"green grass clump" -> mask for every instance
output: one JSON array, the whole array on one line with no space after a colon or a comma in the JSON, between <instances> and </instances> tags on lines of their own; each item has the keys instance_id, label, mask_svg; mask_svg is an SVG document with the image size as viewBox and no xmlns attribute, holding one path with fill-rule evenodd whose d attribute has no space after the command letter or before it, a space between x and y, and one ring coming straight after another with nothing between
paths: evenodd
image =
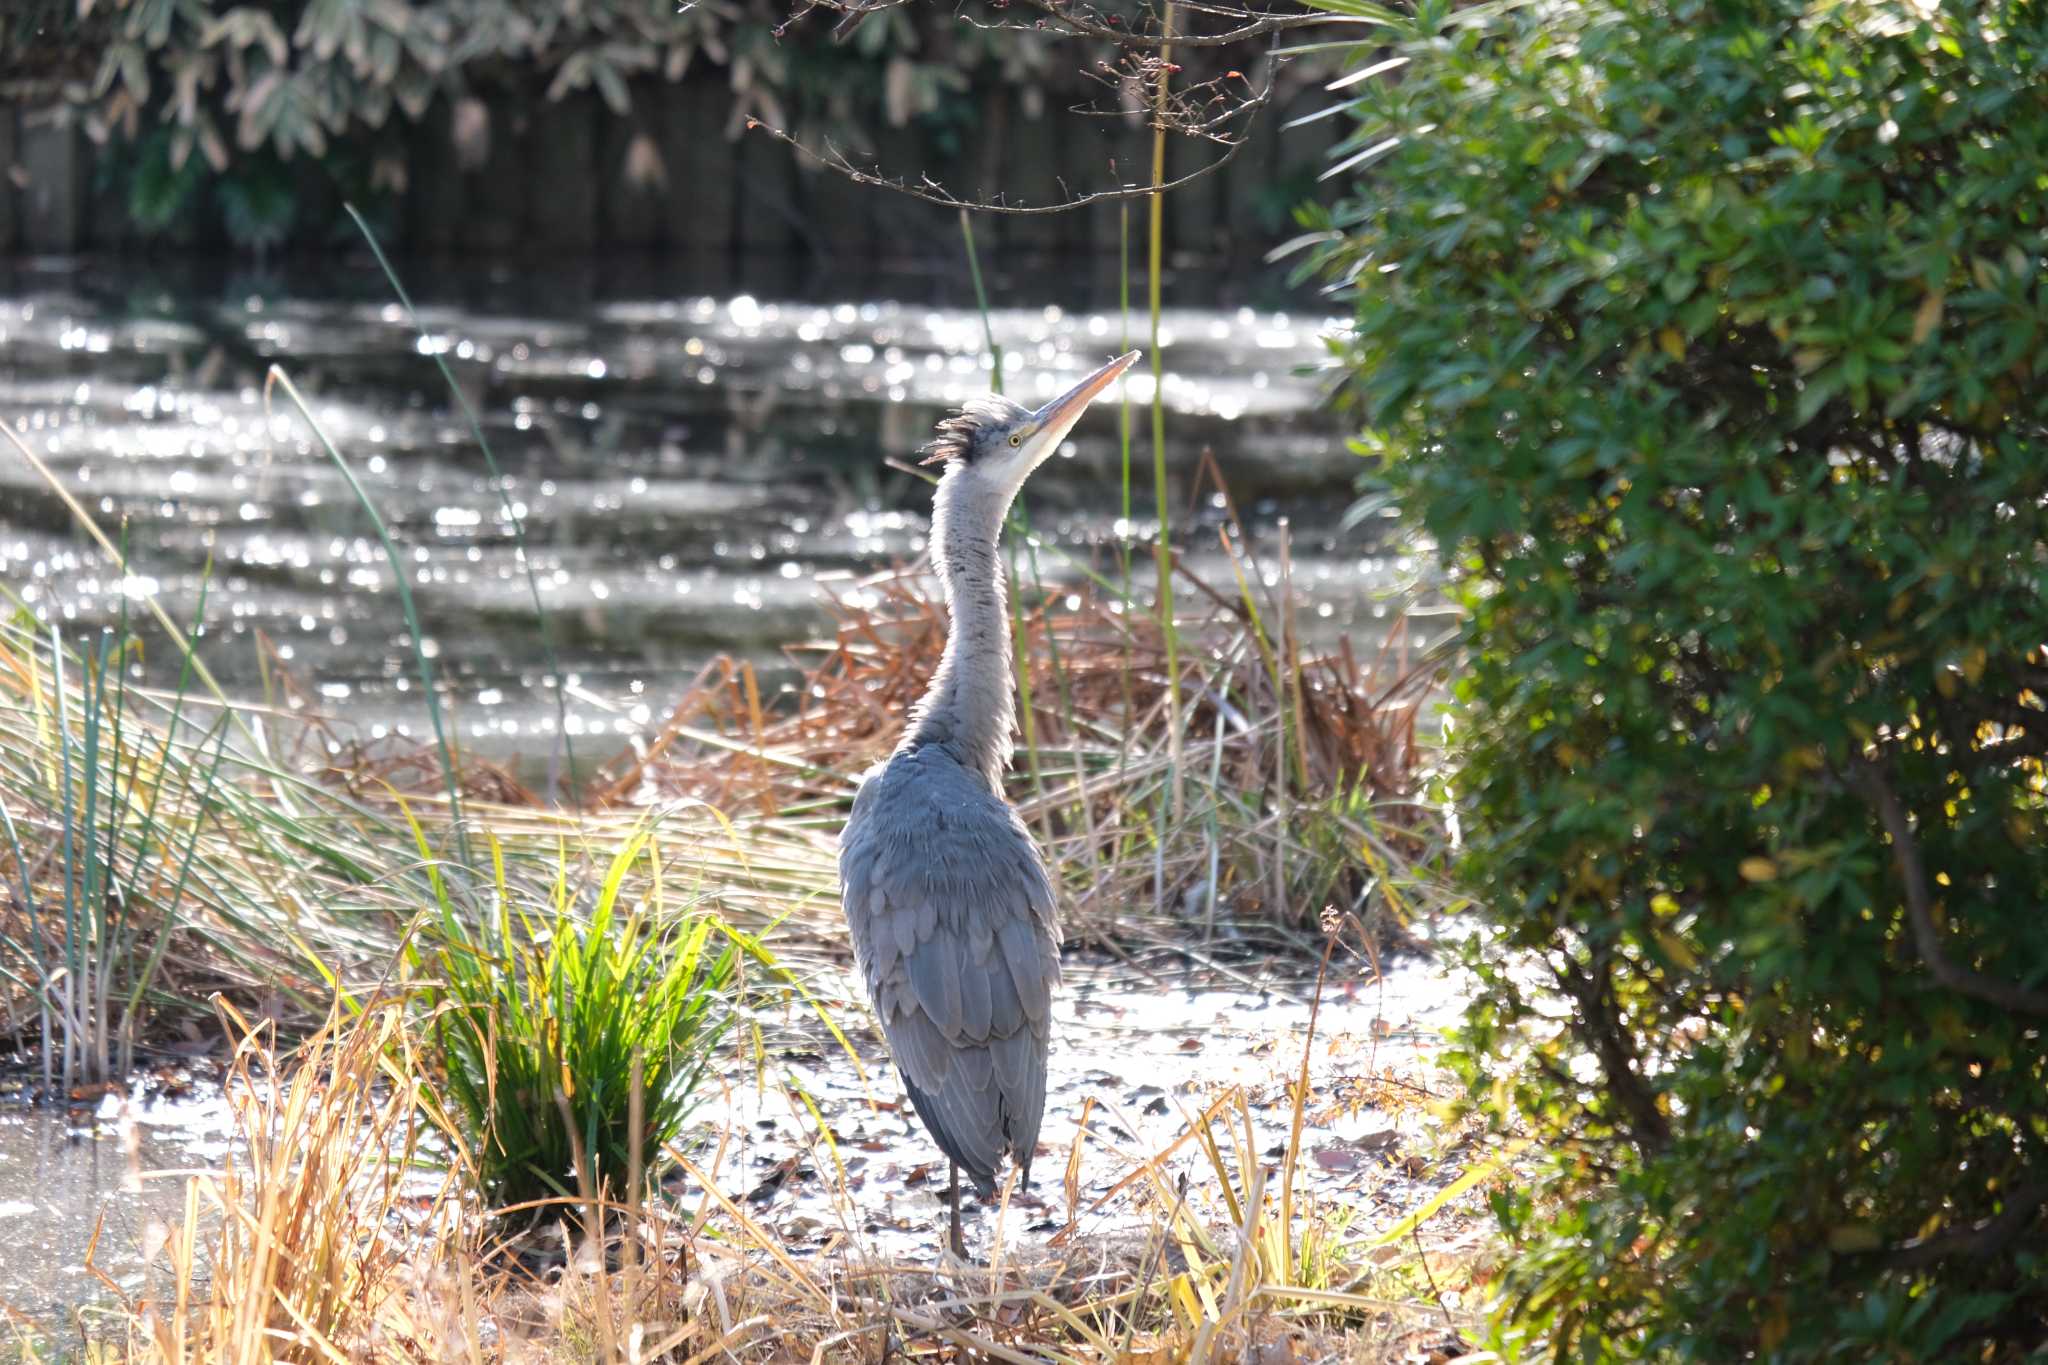
<instances>
[{"instance_id":1,"label":"green grass clump","mask_svg":"<svg viewBox=\"0 0 2048 1365\"><path fill-rule=\"evenodd\" d=\"M480 1187L500 1209L580 1197L626 1198L645 1162L679 1134L713 1050L731 1022L744 940L707 914L670 915L663 910L659 861L651 830L644 825L616 850L586 910L579 910L568 853L557 859L553 884L537 896L507 880L502 850L490 839L493 874L486 903L472 911L442 874L434 874L438 904L425 915L405 950L422 1014L420 1043L444 1074L444 1108L468 1145ZM648 858L653 878L641 903L621 907L621 888L637 859Z\"/></svg>"}]
</instances>

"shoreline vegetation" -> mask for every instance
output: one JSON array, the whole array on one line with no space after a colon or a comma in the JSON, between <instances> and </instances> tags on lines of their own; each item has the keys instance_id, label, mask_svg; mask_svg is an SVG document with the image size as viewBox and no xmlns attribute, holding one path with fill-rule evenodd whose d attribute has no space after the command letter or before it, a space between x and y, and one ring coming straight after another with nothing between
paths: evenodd
<instances>
[{"instance_id":1,"label":"shoreline vegetation","mask_svg":"<svg viewBox=\"0 0 2048 1365\"><path fill-rule=\"evenodd\" d=\"M1145 1360L1260 1349L1273 1359L1354 1358L1450 1331L1425 1285L1448 1261L1413 1234L1487 1175L1483 1148L1442 1170L1445 1196L1396 1239L1289 1193L1302 1148L1309 1038L1290 1125L1273 1130L1234 1086L1212 1094L1182 1144L1217 1181L1197 1199L1168 1183L1166 1152L1131 1167L1123 1194L1147 1230L1121 1249L998 1248L990 1270L839 1261L786 1250L743 1201L703 1179L694 1209L649 1190L654 1151L598 1162L579 1149L573 1168L627 1177L541 1198L563 1251L541 1272L502 1245L519 1220L484 1216L504 1154L488 1099L465 1117L445 1020L490 1016L502 1059L554 1030L582 1036L545 1004L521 1022L490 973L464 998L447 949L506 904L563 917L468 944L504 966L576 938L598 896L657 936L715 921L748 958L717 995L785 992L818 1015L816 1037L847 1040L803 984L840 941L831 839L859 772L893 743L900 713L942 645L942 617L920 576L881 575L841 598L794 713L769 713L743 665L721 660L648 736L597 770L573 813L539 804L495 767L454 757L472 861L463 862L433 749L357 748L334 722L282 702L222 708L186 675L170 690L130 679L134 635L81 643L18 619L0 627L0 795L10 1029L58 1088L112 1082L155 1032L210 1009L235 1045L225 1074L244 1154L193 1184L185 1218L149 1254L153 1291L129 1297L127 1318L91 1336L98 1359L708 1359L730 1352L879 1360L884 1341L959 1358ZM1245 595L1182 621L1185 822L1160 821L1169 773L1157 618L1066 595L1026 610L1037 750L1012 773L1023 808L1063 871L1073 938L1115 952L1158 943L1243 962L1231 939L1325 947L1358 972L1438 902L1429 869L1443 842L1423 795L1427 752L1415 735L1427 675L1393 636L1378 660L1300 657L1289 642L1284 601ZM577 1062L576 1087L615 1083L644 1053ZM431 1148L448 1177L423 1196L403 1174ZM816 1167L838 1165L827 1127Z\"/></svg>"},{"instance_id":2,"label":"shoreline vegetation","mask_svg":"<svg viewBox=\"0 0 2048 1365\"><path fill-rule=\"evenodd\" d=\"M153 1269L113 1324L86 1332L92 1358L167 1361L267 1359L880 1359L896 1351L991 1359L1388 1358L1427 1339L1448 1359L1470 1319L1445 1306L1431 1280L1484 1275L1483 1256L1424 1247L1424 1222L1465 1218L1500 1155L1469 1144L1432 1176L1438 1193L1389 1231L1297 1193L1314 1035L1302 1040L1276 1131L1234 1085L1205 1096L1174 1148L1197 1157L1197 1193L1168 1181L1170 1151L1137 1157L1115 1188L1142 1230L1118 1248L996 1246L988 1269L812 1257L790 1249L676 1147L707 1052L743 1002L785 997L840 1048L852 1044L807 981L842 954L832 839L862 770L887 752L943 646L944 611L927 576L903 568L836 590L829 634L791 651L806 663L795 707L773 708L746 662L715 660L648 733L597 767L570 803L545 804L506 771L435 742L362 744L279 669L260 702L222 696L187 630L162 615L80 639L16 611L0 628L0 855L7 1029L53 1096L118 1082L158 1031L211 1015L234 1046L224 1079L242 1131L241 1156L190 1184L185 1217L143 1253ZM1255 558L1235 525L1224 536L1235 581L1219 588L1171 562L1181 589L1170 621L1109 575L1049 594L1029 549L1013 557L1022 731L1011 791L1061 873L1070 943L1115 954L1161 945L1240 980L1251 949L1362 973L1446 903L1435 871L1446 847L1429 746L1417 732L1439 665L1399 623L1374 653L1303 651L1285 542ZM513 1235L563 1246L546 1269L506 1250ZM685 1209L649 1178L679 1168L701 1194ZM179 661L174 683L141 669L145 642ZM445 1177L423 1196L405 1176L427 1154ZM657 998L689 1003L666 1014L586 1006ZM1384 1078L1381 1095L1421 1104L1419 1078ZM816 1165L846 1178L828 1125ZM652 1054L670 1062L659 1097L642 1082ZM77 506L74 513L119 563L119 547ZM518 1066L549 1078L513 1094ZM489 1198L518 1188L520 1217Z\"/></svg>"}]
</instances>

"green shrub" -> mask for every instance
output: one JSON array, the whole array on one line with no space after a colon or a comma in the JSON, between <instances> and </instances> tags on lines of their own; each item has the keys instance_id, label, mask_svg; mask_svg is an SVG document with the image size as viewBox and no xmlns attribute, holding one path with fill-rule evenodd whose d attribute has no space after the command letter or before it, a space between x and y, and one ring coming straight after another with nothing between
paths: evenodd
<instances>
[{"instance_id":1,"label":"green shrub","mask_svg":"<svg viewBox=\"0 0 2048 1365\"><path fill-rule=\"evenodd\" d=\"M1457 715L1468 876L1489 923L1472 950L1485 984L1469 1015L1463 1058L1474 1100L1549 1151L1536 1186L1495 1203L1520 1252L1505 1278L1502 1345L1571 1360L2005 1360L2048 1340L2048 821L2048 267L2048 7L2034 2L1905 6L1777 0L1591 0L1514 8L1483 22L1432 3L1407 35L1399 75L1352 86L1360 169L1321 258L1356 306L1347 391L1394 488L1452 570L1467 609Z\"/></svg>"},{"instance_id":2,"label":"green shrub","mask_svg":"<svg viewBox=\"0 0 2048 1365\"><path fill-rule=\"evenodd\" d=\"M493 883L488 909L472 917L439 873L433 878L438 901L407 943L428 1053L442 1071L442 1102L464 1137L486 1197L500 1207L580 1196L579 1157L591 1191L615 1200L639 1197L628 1185L630 1170L654 1171L663 1147L680 1133L696 1087L730 1020L744 939L703 914L680 919L662 910L658 876L648 902L620 915L621 886L641 856L655 857L645 828L622 844L582 913L564 860L537 916L516 903L527 897L505 877L503 854L492 840ZM633 1124L636 1070L641 1093L639 1124Z\"/></svg>"}]
</instances>

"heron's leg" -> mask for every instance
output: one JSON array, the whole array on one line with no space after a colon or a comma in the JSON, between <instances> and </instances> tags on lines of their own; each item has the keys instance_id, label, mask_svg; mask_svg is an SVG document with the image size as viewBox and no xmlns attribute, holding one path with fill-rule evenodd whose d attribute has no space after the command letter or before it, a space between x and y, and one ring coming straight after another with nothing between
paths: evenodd
<instances>
[{"instance_id":1,"label":"heron's leg","mask_svg":"<svg viewBox=\"0 0 2048 1365\"><path fill-rule=\"evenodd\" d=\"M960 1196L957 1164L949 1161L949 1247L953 1254L963 1261L968 1259L961 1227L960 1210Z\"/></svg>"}]
</instances>

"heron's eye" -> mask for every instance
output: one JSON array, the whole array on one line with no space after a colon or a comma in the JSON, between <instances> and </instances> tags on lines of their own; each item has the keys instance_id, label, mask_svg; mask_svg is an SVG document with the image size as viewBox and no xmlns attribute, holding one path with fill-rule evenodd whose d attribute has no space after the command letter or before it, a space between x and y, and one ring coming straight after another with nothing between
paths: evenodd
<instances>
[{"instance_id":1,"label":"heron's eye","mask_svg":"<svg viewBox=\"0 0 2048 1365\"><path fill-rule=\"evenodd\" d=\"M1020 447L1022 437L1021 433L1012 433L1008 439L1008 444L1012 447Z\"/></svg>"}]
</instances>

